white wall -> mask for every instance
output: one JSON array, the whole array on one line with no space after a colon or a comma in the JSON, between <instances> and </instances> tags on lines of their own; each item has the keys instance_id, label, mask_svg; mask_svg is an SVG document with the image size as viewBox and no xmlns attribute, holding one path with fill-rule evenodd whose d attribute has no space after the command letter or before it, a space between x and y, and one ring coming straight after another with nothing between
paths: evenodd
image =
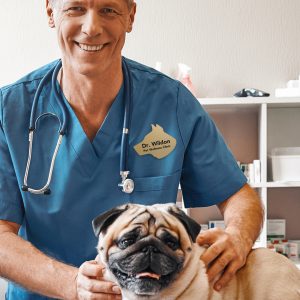
<instances>
[{"instance_id":1,"label":"white wall","mask_svg":"<svg viewBox=\"0 0 300 300\"><path fill-rule=\"evenodd\" d=\"M0 300L4 300L5 298L5 293L7 285L7 282L4 280L0 278Z\"/></svg>"},{"instance_id":2,"label":"white wall","mask_svg":"<svg viewBox=\"0 0 300 300\"><path fill-rule=\"evenodd\" d=\"M300 0L294 0L162 0L137 0L138 10L134 31L129 35L124 54L129 57L150 65L154 65L156 60L163 61L163 71L170 74L175 75L177 62L184 62L193 67L193 80L199 91L199 96L206 97L219 97L228 96L243 87L255 87L269 91L273 93L275 88L284 86L286 81L297 77L300 72ZM48 28L44 0L10 0L1 2L0 19L1 40L0 53L0 86L11 82L33 69L58 57L59 51L56 45L56 39L55 32ZM0 299L4 299L1 288L2 283L0 279Z\"/></svg>"},{"instance_id":3,"label":"white wall","mask_svg":"<svg viewBox=\"0 0 300 300\"><path fill-rule=\"evenodd\" d=\"M185 62L193 67L193 80L199 91L199 96L210 97L219 97L228 96L243 87L255 87L269 91L273 93L276 87L283 87L287 80L298 77L300 70L300 0L294 0L177 0L137 0L138 10L134 32L129 35L124 54L131 58L135 59L150 65L154 65L156 60L163 61L163 71L175 75L177 62ZM23 74L38 66L58 57L59 53L56 44L55 32L47 28L47 21L44 6L46 1L40 0L10 0L1 2L0 21L1 34L0 63L1 67L0 78L0 86L16 79Z\"/></svg>"}]
</instances>

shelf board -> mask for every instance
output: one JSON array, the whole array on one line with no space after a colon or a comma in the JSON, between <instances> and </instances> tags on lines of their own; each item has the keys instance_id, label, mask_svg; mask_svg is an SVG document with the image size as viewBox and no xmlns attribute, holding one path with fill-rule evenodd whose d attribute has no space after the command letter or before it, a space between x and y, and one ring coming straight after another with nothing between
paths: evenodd
<instances>
[{"instance_id":1,"label":"shelf board","mask_svg":"<svg viewBox=\"0 0 300 300\"><path fill-rule=\"evenodd\" d=\"M268 182L266 183L266 187L282 188L283 187L300 187L300 181L292 181L288 182Z\"/></svg>"},{"instance_id":2,"label":"shelf board","mask_svg":"<svg viewBox=\"0 0 300 300\"><path fill-rule=\"evenodd\" d=\"M300 181L293 181L289 182L274 182L256 183L249 183L249 185L253 188L283 188L296 187L300 187Z\"/></svg>"},{"instance_id":3,"label":"shelf board","mask_svg":"<svg viewBox=\"0 0 300 300\"><path fill-rule=\"evenodd\" d=\"M273 97L249 97L241 98L231 97L226 98L198 98L198 100L203 106L210 107L231 107L229 106L238 107L242 107L246 106L251 107L257 107L262 104L266 104L270 107L300 107L300 97L281 98Z\"/></svg>"},{"instance_id":4,"label":"shelf board","mask_svg":"<svg viewBox=\"0 0 300 300\"><path fill-rule=\"evenodd\" d=\"M249 183L249 185L253 188L261 188L266 187L266 184L260 183Z\"/></svg>"}]
</instances>

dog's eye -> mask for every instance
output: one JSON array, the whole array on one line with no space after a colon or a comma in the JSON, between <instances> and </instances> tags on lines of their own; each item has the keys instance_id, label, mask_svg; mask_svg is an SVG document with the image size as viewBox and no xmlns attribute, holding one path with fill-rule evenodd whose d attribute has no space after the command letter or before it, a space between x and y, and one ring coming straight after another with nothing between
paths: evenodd
<instances>
[{"instance_id":1,"label":"dog's eye","mask_svg":"<svg viewBox=\"0 0 300 300\"><path fill-rule=\"evenodd\" d=\"M179 243L176 241L170 240L168 240L165 242L167 246L171 248L171 249L175 251L176 250L179 248Z\"/></svg>"},{"instance_id":2,"label":"dog's eye","mask_svg":"<svg viewBox=\"0 0 300 300\"><path fill-rule=\"evenodd\" d=\"M121 249L125 249L136 242L135 241L133 238L128 238L130 239L124 239L118 242L118 247Z\"/></svg>"}]
</instances>

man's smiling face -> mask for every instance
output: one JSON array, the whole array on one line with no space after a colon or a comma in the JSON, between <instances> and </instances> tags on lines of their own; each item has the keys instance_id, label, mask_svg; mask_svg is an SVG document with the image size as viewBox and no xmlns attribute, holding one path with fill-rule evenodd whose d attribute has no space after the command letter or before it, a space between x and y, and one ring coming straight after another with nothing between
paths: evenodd
<instances>
[{"instance_id":1,"label":"man's smiling face","mask_svg":"<svg viewBox=\"0 0 300 300\"><path fill-rule=\"evenodd\" d=\"M107 71L113 71L116 66L120 66L121 58L121 52L125 42L126 33L131 32L135 13L135 4L129 7L127 0L55 0L47 4L47 10L49 18L49 25L56 28L59 46L61 50L63 62L75 71L85 75L100 74Z\"/></svg>"}]
</instances>

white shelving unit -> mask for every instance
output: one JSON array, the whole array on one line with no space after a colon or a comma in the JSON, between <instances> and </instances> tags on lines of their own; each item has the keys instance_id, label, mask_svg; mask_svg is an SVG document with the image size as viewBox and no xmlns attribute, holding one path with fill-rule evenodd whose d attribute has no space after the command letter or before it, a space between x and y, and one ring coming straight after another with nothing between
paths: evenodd
<instances>
[{"instance_id":1,"label":"white shelving unit","mask_svg":"<svg viewBox=\"0 0 300 300\"><path fill-rule=\"evenodd\" d=\"M300 182L273 182L271 179L271 171L268 162L268 154L272 148L279 147L300 147L300 98L274 98L270 97L258 98L204 98L198 99L201 104L210 114L216 123L237 159L243 162L249 163L256 159L261 160L261 182L251 185L259 194L265 207L265 220L267 220L269 214L269 210L268 206L272 207L272 200L278 194L273 190L280 191L280 195L287 195L292 194L297 204L300 202ZM266 221L255 247L266 247L267 238ZM292 228L298 232L291 233L292 239L300 239L300 223ZM187 212L197 219L201 213L196 209L192 209ZM285 205L283 202L281 210L285 210ZM269 195L272 199L268 199ZM289 208L290 211L294 209Z\"/></svg>"}]
</instances>

